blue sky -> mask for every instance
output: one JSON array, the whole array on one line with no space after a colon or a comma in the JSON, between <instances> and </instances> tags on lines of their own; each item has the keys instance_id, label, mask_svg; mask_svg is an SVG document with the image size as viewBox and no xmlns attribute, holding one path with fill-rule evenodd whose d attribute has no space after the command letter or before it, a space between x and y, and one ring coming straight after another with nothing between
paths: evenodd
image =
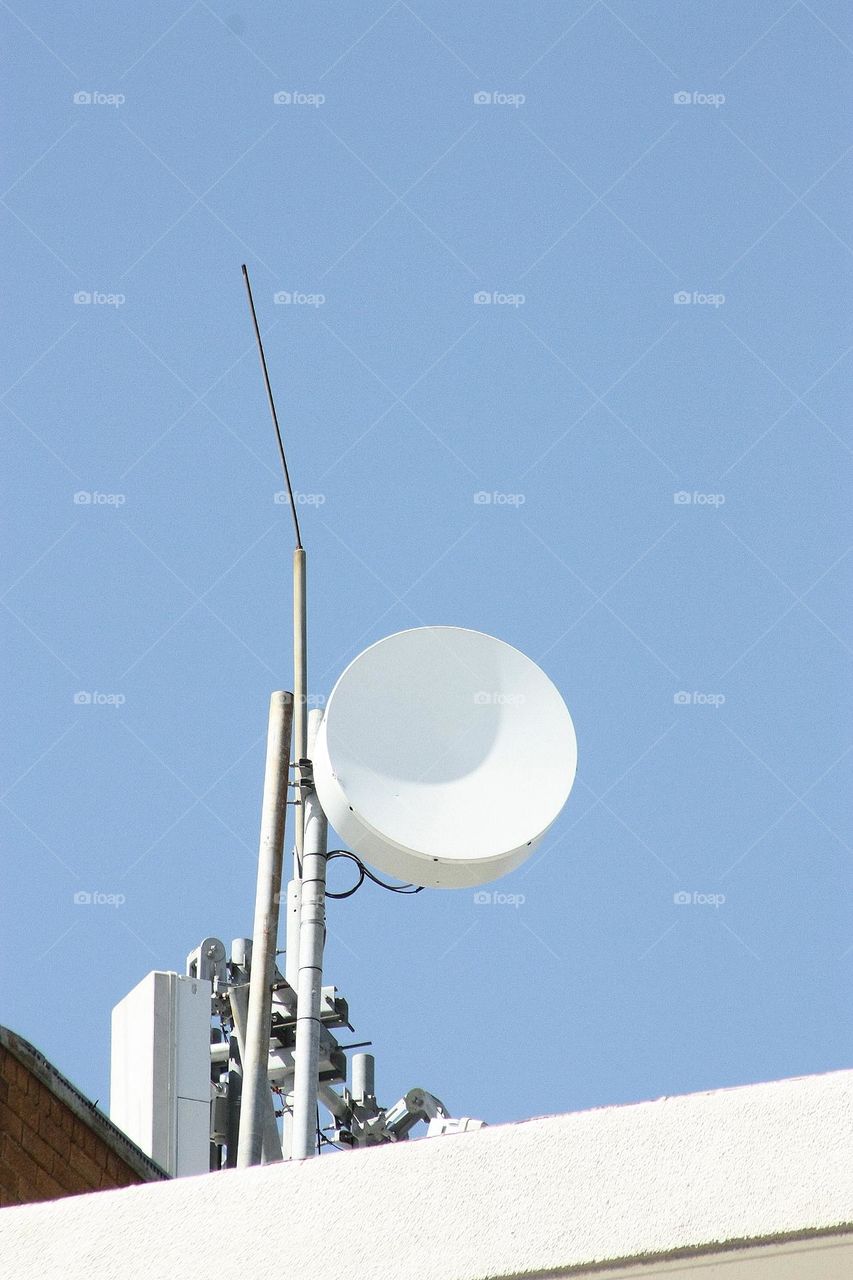
<instances>
[{"instance_id":1,"label":"blue sky","mask_svg":"<svg viewBox=\"0 0 853 1280\"><path fill-rule=\"evenodd\" d=\"M563 692L579 733L579 776L568 805L537 855L495 888L524 902L479 904L467 890L395 899L370 886L330 908L326 974L348 997L358 1040L373 1039L380 1097L388 1104L416 1083L490 1122L850 1066L851 1038L850 582L850 94L853 36L842 3L542 3L182 4L14 3L0 6L5 53L3 396L5 496L2 1015L92 1097L107 1105L110 1007L152 968L179 968L202 938L250 933L268 692L290 685L289 526L239 269L249 265L300 506L310 569L310 689L320 698L365 645L411 625L454 624L491 632L535 658ZM109 895L120 904L74 902L76 893Z\"/></svg>"}]
</instances>

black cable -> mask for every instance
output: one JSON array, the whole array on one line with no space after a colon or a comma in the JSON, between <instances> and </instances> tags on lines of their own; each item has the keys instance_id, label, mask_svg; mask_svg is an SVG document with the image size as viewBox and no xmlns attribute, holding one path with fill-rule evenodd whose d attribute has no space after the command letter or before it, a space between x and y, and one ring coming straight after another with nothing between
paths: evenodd
<instances>
[{"instance_id":1,"label":"black cable","mask_svg":"<svg viewBox=\"0 0 853 1280\"><path fill-rule=\"evenodd\" d=\"M288 493L294 527L297 549L302 549L302 543L297 511L276 410L267 367L263 345L255 309L251 286L246 265L242 264L242 271L246 287L251 314L269 406L277 440L281 464Z\"/></svg>"},{"instance_id":2,"label":"black cable","mask_svg":"<svg viewBox=\"0 0 853 1280\"><path fill-rule=\"evenodd\" d=\"M420 893L424 887L411 884L392 885L382 880L366 867L359 857L351 851L338 849L330 851L327 855L327 861L342 857L350 860L358 867L359 877L355 885L345 891L338 893L326 891L326 897L333 899L345 899L352 896L362 885L366 877L378 886L391 892L406 895Z\"/></svg>"},{"instance_id":3,"label":"black cable","mask_svg":"<svg viewBox=\"0 0 853 1280\"><path fill-rule=\"evenodd\" d=\"M334 850L327 854L327 862L337 857L346 857L356 863L359 873L359 877L354 886L347 890L339 893L334 893L327 890L326 897L339 900L351 897L361 886L364 882L365 878L365 869L356 856L344 850Z\"/></svg>"}]
</instances>

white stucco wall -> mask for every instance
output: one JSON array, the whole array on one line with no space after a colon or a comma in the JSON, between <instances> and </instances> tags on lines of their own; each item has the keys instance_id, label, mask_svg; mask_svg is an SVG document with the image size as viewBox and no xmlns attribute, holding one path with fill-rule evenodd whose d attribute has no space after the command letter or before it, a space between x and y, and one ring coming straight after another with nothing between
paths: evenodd
<instances>
[{"instance_id":1,"label":"white stucco wall","mask_svg":"<svg viewBox=\"0 0 853 1280\"><path fill-rule=\"evenodd\" d=\"M783 1278L832 1280L853 1275L853 1199L853 1070L555 1117L289 1164L222 1173L0 1211L0 1277L18 1280L208 1280L217 1274L307 1280L481 1280L486 1277L563 1275L566 1269L633 1259L681 1258L642 1267L644 1276L681 1277L701 1266L701 1280ZM723 1243L762 1242L764 1247L719 1253ZM837 1229L830 1238L784 1239Z\"/></svg>"}]
</instances>

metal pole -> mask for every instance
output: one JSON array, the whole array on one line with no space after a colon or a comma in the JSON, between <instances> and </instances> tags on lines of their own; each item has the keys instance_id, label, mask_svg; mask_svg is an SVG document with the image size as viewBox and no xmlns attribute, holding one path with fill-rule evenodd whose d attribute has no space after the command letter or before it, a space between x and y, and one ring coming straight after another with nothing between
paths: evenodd
<instances>
[{"instance_id":1,"label":"metal pole","mask_svg":"<svg viewBox=\"0 0 853 1280\"><path fill-rule=\"evenodd\" d=\"M300 761L308 755L307 742L307 604L306 559L304 548L300 545L293 552L293 649L294 671L293 685L294 691L294 758L298 770ZM298 880L301 876L304 824L304 805L300 803L295 806L295 840L294 879ZM297 799L302 800L301 794Z\"/></svg>"},{"instance_id":2,"label":"metal pole","mask_svg":"<svg viewBox=\"0 0 853 1280\"><path fill-rule=\"evenodd\" d=\"M375 1095L375 1059L373 1055L366 1053L353 1054L351 1067L352 1085L351 1092L354 1100L359 1103L372 1099Z\"/></svg>"},{"instance_id":3,"label":"metal pole","mask_svg":"<svg viewBox=\"0 0 853 1280\"><path fill-rule=\"evenodd\" d=\"M306 553L300 544L293 553L293 617L294 713L294 755L297 783L302 782L302 767L300 763L308 754L307 677L307 606ZM297 785L297 802L294 807L295 825L293 872L287 887L285 961L285 977L291 988L298 990L299 959L305 803L305 790ZM282 1143L284 1158L289 1160L292 1146L293 1114L286 1106L283 1118ZM292 1095L288 1094L286 1102L292 1106Z\"/></svg>"},{"instance_id":4,"label":"metal pole","mask_svg":"<svg viewBox=\"0 0 853 1280\"><path fill-rule=\"evenodd\" d=\"M294 991L298 991L299 953L299 930L301 903L301 881L294 878L288 883L286 904L285 977L287 982ZM282 1129L282 1150L284 1160L290 1159L292 1147L292 1091L286 1092ZM302 812L300 805L294 809L297 814Z\"/></svg>"},{"instance_id":5,"label":"metal pole","mask_svg":"<svg viewBox=\"0 0 853 1280\"><path fill-rule=\"evenodd\" d=\"M263 1149L264 1115L270 1101L268 1071L272 992L278 926L293 711L293 694L278 691L271 694L261 825L248 1012L243 1070L244 1074L238 1148L238 1168L261 1163Z\"/></svg>"},{"instance_id":6,"label":"metal pole","mask_svg":"<svg viewBox=\"0 0 853 1280\"><path fill-rule=\"evenodd\" d=\"M229 1041L229 1056L227 1085L226 1156L226 1168L234 1168L237 1164L238 1136L242 1085L242 1066L236 1034L232 1034Z\"/></svg>"},{"instance_id":7,"label":"metal pole","mask_svg":"<svg viewBox=\"0 0 853 1280\"><path fill-rule=\"evenodd\" d=\"M292 1158L306 1159L315 1153L316 1114L319 1080L320 1005L321 999L323 953L325 934L325 892L327 837L327 822L314 790L311 766L307 765L303 776L302 795L304 810L304 828L301 913L299 937L299 969L298 973L292 1141ZM322 716L321 711L313 711L310 718L315 732Z\"/></svg>"},{"instance_id":8,"label":"metal pole","mask_svg":"<svg viewBox=\"0 0 853 1280\"><path fill-rule=\"evenodd\" d=\"M276 1123L275 1108L271 1092L268 1088L262 1095L264 1103L262 1157L261 1162L265 1164L279 1161L282 1157L282 1148ZM245 1055L246 1033L248 1017L249 994L247 985L233 986L229 989L229 997L238 1051L241 1063ZM239 1127L235 1151L234 1168L237 1164L237 1155L239 1148Z\"/></svg>"}]
</instances>

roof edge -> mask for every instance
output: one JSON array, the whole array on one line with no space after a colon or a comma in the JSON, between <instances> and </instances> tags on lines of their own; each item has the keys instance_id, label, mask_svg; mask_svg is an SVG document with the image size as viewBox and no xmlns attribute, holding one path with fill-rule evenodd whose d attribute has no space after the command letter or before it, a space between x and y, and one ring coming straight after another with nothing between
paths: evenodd
<instances>
[{"instance_id":1,"label":"roof edge","mask_svg":"<svg viewBox=\"0 0 853 1280\"><path fill-rule=\"evenodd\" d=\"M46 1088L102 1139L112 1152L126 1164L146 1182L170 1179L170 1175L144 1152L38 1050L30 1042L4 1026L0 1025L0 1044Z\"/></svg>"}]
</instances>

